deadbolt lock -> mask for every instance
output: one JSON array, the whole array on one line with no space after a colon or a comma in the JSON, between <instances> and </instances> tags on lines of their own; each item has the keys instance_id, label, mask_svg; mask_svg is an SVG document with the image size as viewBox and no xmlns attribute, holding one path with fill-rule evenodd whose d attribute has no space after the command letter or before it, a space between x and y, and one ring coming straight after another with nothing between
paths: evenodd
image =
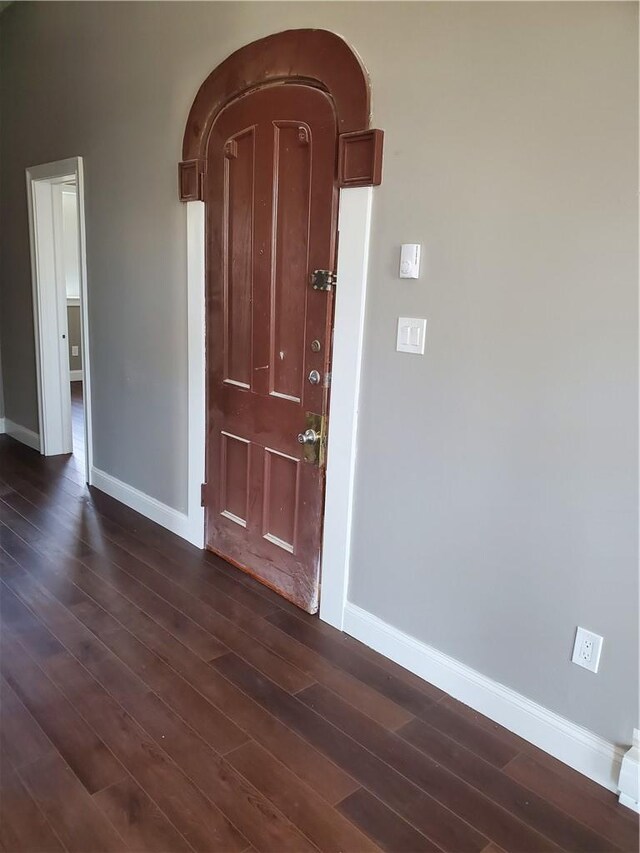
<instances>
[{"instance_id":1,"label":"deadbolt lock","mask_svg":"<svg viewBox=\"0 0 640 853\"><path fill-rule=\"evenodd\" d=\"M298 434L297 439L299 443L303 446L303 457L306 462L322 467L324 467L326 443L326 417L318 414L307 412L305 419L306 430Z\"/></svg>"}]
</instances>

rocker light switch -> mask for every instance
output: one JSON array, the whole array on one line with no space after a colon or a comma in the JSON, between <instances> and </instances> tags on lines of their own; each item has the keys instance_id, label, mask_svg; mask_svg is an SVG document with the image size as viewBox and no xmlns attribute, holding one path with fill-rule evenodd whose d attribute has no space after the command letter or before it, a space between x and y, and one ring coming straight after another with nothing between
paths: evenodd
<instances>
[{"instance_id":1,"label":"rocker light switch","mask_svg":"<svg viewBox=\"0 0 640 853\"><path fill-rule=\"evenodd\" d=\"M426 319L410 318L400 317L398 320L396 350L399 352L404 352L423 355L424 353L426 334Z\"/></svg>"}]
</instances>

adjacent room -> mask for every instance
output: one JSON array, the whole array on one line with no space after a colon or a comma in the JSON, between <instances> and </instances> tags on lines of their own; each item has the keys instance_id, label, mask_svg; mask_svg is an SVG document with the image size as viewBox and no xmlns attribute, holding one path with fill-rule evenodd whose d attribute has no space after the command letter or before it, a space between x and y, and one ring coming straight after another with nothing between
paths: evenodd
<instances>
[{"instance_id":1,"label":"adjacent room","mask_svg":"<svg viewBox=\"0 0 640 853\"><path fill-rule=\"evenodd\" d=\"M557 2L406 0L252 2L0 2L0 851L180 853L364 853L636 853L640 842L638 293L639 3L631 0Z\"/></svg>"},{"instance_id":2,"label":"adjacent room","mask_svg":"<svg viewBox=\"0 0 640 853\"><path fill-rule=\"evenodd\" d=\"M77 186L74 180L61 185L62 223L64 245L63 256L65 289L67 305L67 329L72 430L73 454L82 471L85 467L85 451L82 352L82 321L80 283L80 242L78 216Z\"/></svg>"}]
</instances>

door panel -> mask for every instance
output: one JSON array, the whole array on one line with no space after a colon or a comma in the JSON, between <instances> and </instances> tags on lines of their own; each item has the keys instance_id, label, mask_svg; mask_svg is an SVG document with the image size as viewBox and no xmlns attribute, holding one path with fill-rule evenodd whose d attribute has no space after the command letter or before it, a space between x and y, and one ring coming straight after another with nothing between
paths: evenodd
<instances>
[{"instance_id":1,"label":"door panel","mask_svg":"<svg viewBox=\"0 0 640 853\"><path fill-rule=\"evenodd\" d=\"M252 197L254 182L254 157L255 139L254 128L250 128L231 139L226 145L224 153L225 187L224 209L227 214L224 257L224 278L226 291L224 297L225 328L224 347L224 380L245 387L251 387L251 306L253 210L244 200Z\"/></svg>"},{"instance_id":2,"label":"door panel","mask_svg":"<svg viewBox=\"0 0 640 853\"><path fill-rule=\"evenodd\" d=\"M265 448L264 459L263 520L263 537L291 553L296 552L297 516L300 468L302 463L298 460L280 453L270 448Z\"/></svg>"},{"instance_id":3,"label":"door panel","mask_svg":"<svg viewBox=\"0 0 640 853\"><path fill-rule=\"evenodd\" d=\"M306 430L306 412L327 416L328 392L325 381L312 385L307 378L314 369L324 378L330 369L333 293L314 291L308 282L311 270L334 268L337 207L336 170L337 129L332 102L322 91L301 85L283 85L260 90L233 103L218 116L208 142L205 198L207 205L207 459L206 546L253 575L311 613L317 609L324 496L324 469L305 461L297 436Z\"/></svg>"},{"instance_id":4,"label":"door panel","mask_svg":"<svg viewBox=\"0 0 640 853\"><path fill-rule=\"evenodd\" d=\"M271 393L282 395L297 402L301 400L304 362L304 328L307 288L298 285L308 277L308 240L311 162L310 134L308 127L297 122L278 122L275 127L274 224L275 242L273 264L274 273L272 298Z\"/></svg>"},{"instance_id":5,"label":"door panel","mask_svg":"<svg viewBox=\"0 0 640 853\"><path fill-rule=\"evenodd\" d=\"M222 514L239 524L246 527L248 513L249 491L249 459L250 441L237 437L223 431L221 435L221 459L220 470L221 500L220 505Z\"/></svg>"}]
</instances>

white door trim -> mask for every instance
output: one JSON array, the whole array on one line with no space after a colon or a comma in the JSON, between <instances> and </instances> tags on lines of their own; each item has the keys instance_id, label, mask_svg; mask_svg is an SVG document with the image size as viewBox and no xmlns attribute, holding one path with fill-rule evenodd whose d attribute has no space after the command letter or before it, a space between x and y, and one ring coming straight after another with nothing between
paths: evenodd
<instances>
[{"instance_id":1,"label":"white door trim","mask_svg":"<svg viewBox=\"0 0 640 853\"><path fill-rule=\"evenodd\" d=\"M357 418L362 354L369 240L373 189L369 187L342 189L340 193L338 261L332 368L331 410L327 454L328 460L321 574L320 618L341 629L346 601L349 571L352 511L354 496ZM189 541L204 548L204 511L200 505L200 486L204 482L206 428L205 405L205 214L203 201L187 202L187 304L188 326L188 512Z\"/></svg>"},{"instance_id":2,"label":"white door trim","mask_svg":"<svg viewBox=\"0 0 640 853\"><path fill-rule=\"evenodd\" d=\"M65 181L74 180L77 185L79 229L79 263L82 328L83 373L85 408L85 440L86 478L89 484L93 458L92 434L89 329L88 313L83 161L80 156L26 168L26 179L32 275L32 286L35 338L40 452L45 455L71 452L71 437L69 371L67 343L66 296L63 301L55 278L60 275L61 236L56 226L54 207L57 203L56 189Z\"/></svg>"},{"instance_id":3,"label":"white door trim","mask_svg":"<svg viewBox=\"0 0 640 853\"><path fill-rule=\"evenodd\" d=\"M201 201L187 202L187 321L188 346L188 485L187 508L189 539L196 547L204 548L204 509L201 505L201 487L205 477L206 418L205 411L206 390L205 383L206 368L205 351L205 204Z\"/></svg>"},{"instance_id":4,"label":"white door trim","mask_svg":"<svg viewBox=\"0 0 640 853\"><path fill-rule=\"evenodd\" d=\"M321 578L320 618L342 631L348 588L353 509L358 418L369 248L373 187L343 189L340 193L338 261L333 340L332 375L328 444Z\"/></svg>"}]
</instances>

